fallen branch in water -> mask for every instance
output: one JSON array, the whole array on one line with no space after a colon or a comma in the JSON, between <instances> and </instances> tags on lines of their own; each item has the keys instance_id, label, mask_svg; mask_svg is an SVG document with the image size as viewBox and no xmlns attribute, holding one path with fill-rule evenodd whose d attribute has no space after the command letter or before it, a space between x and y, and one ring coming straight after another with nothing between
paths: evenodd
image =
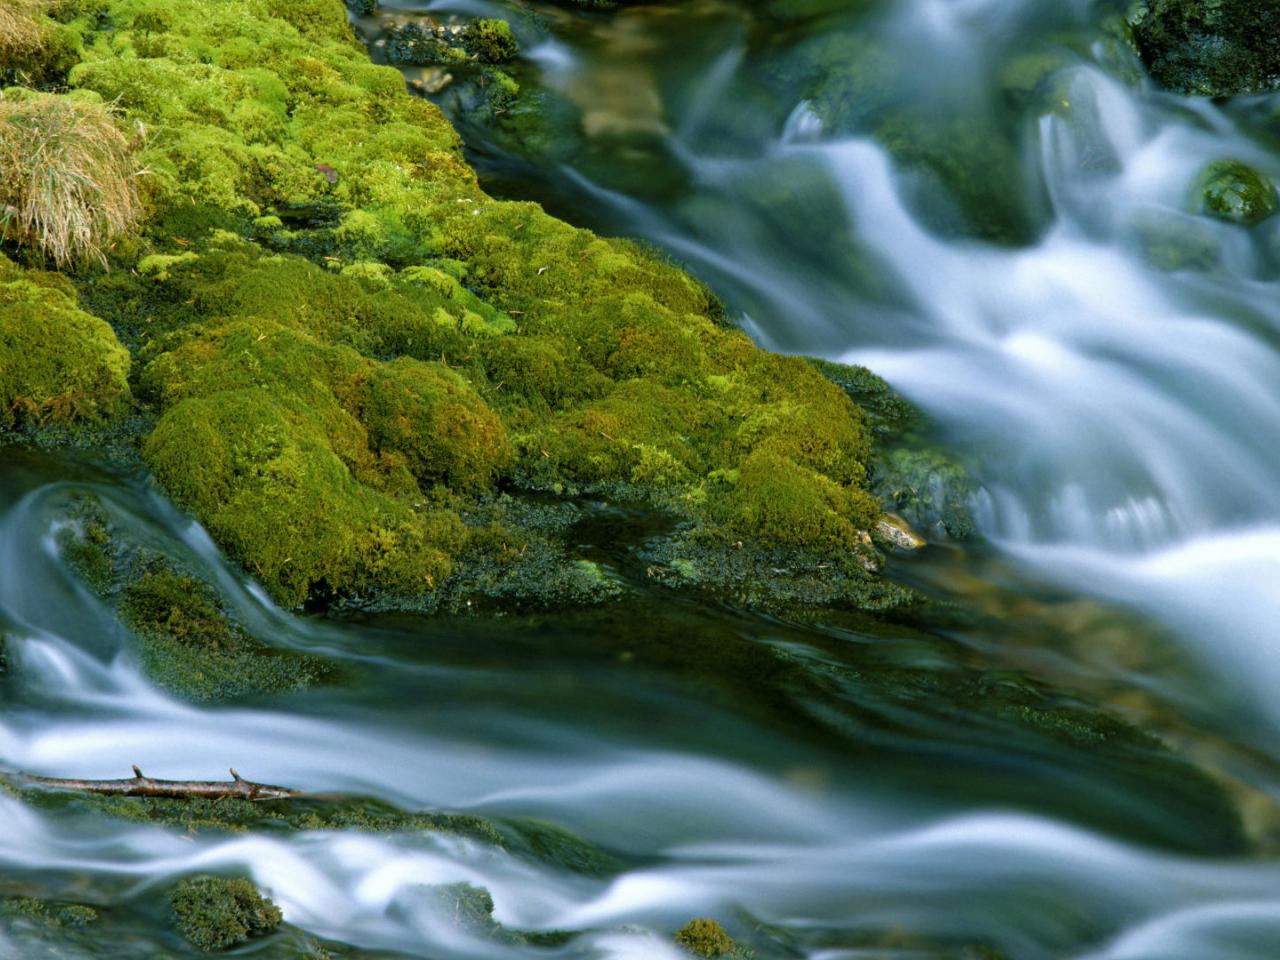
<instances>
[{"instance_id":1,"label":"fallen branch in water","mask_svg":"<svg viewBox=\"0 0 1280 960\"><path fill-rule=\"evenodd\" d=\"M251 800L281 799L301 795L299 790L244 780L233 767L230 771L233 779L229 781L193 781L159 780L144 776L138 766L133 765L134 777L125 779L101 780L50 778L23 774L26 780L45 787L119 796L176 798L181 799L216 799L237 798Z\"/></svg>"}]
</instances>

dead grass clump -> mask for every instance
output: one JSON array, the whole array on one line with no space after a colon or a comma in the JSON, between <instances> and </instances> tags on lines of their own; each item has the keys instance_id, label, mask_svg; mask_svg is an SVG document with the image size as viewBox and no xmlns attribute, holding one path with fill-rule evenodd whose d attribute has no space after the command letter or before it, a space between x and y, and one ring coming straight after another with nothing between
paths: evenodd
<instances>
[{"instance_id":1,"label":"dead grass clump","mask_svg":"<svg viewBox=\"0 0 1280 960\"><path fill-rule=\"evenodd\" d=\"M0 229L4 238L40 250L61 267L89 258L106 264L105 252L114 241L132 228L140 216L135 147L122 133L106 107L55 96L36 96L14 101L0 100Z\"/></svg>"},{"instance_id":2,"label":"dead grass clump","mask_svg":"<svg viewBox=\"0 0 1280 960\"><path fill-rule=\"evenodd\" d=\"M45 30L40 18L51 6L50 0L4 0L0 5L0 56L28 53L38 48L43 42Z\"/></svg>"}]
</instances>

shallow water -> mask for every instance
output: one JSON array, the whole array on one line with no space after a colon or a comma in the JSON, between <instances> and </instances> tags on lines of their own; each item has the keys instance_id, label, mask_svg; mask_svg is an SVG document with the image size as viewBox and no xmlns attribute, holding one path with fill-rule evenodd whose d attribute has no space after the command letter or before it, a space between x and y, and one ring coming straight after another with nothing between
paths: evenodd
<instances>
[{"instance_id":1,"label":"shallow water","mask_svg":"<svg viewBox=\"0 0 1280 960\"><path fill-rule=\"evenodd\" d=\"M538 955L677 957L669 933L696 915L717 916L765 957L978 957L985 946L1012 958L1262 958L1280 953L1280 863L1275 858L1280 591L1280 295L1280 223L1244 230L1190 212L1191 181L1206 161L1237 156L1278 177L1272 97L1222 106L1154 91L1090 4L1021 0L678 4L596 15L476 0L386 7L511 17L527 53L521 84L559 96L576 140L548 151L481 121L460 82L439 94L495 193L539 198L568 220L658 243L708 281L763 344L871 366L935 418L938 438L980 479L978 540L895 562L894 574L977 612L934 628L797 625L653 593L613 542L596 544L629 588L631 599L592 611L499 618L299 617L275 609L144 477L60 456L0 449L0 629L8 636L0 751L3 766L52 776L123 777L134 762L152 776L213 778L230 765L256 780L499 818L537 817L578 833L618 857L617 870L588 876L447 835L332 832L188 835L69 808L34 809L0 793L0 891L109 905L108 929L62 945L69 956L185 955L154 903L172 879L199 870L247 871L307 934L422 957ZM71 572L57 544L73 496L93 494L121 528L200 569L254 632L343 662L344 683L231 707L177 702L145 679L113 614ZM1027 691L1024 673L1128 713L1234 783L1231 798L1247 807L1248 843L1225 824L1209 789L1151 751L1040 723L1071 696ZM495 943L439 921L421 888L460 880L488 888L504 925L575 934L556 949ZM979 143L940 167L885 149L887 123L905 111ZM842 95L820 103L821 80L863 69ZM8 956L44 955L19 929L0 940ZM836 37L842 46L820 58L814 43Z\"/></svg>"}]
</instances>

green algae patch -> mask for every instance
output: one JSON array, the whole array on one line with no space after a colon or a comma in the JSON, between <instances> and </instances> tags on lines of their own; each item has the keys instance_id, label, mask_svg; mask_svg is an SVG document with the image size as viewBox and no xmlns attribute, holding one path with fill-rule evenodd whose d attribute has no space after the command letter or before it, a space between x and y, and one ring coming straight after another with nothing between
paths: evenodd
<instances>
[{"instance_id":1,"label":"green algae patch","mask_svg":"<svg viewBox=\"0 0 1280 960\"><path fill-rule=\"evenodd\" d=\"M200 950L210 952L225 950L276 929L283 920L281 911L270 899L261 894L249 879L244 877L231 878L201 876L182 880L172 893L171 902L177 928L186 939Z\"/></svg>"},{"instance_id":2,"label":"green algae patch","mask_svg":"<svg viewBox=\"0 0 1280 960\"><path fill-rule=\"evenodd\" d=\"M17 792L21 799L41 809L53 811L89 811L133 822L150 823L192 833L234 834L248 832L282 833L345 830L377 834L400 833L443 836L477 843L518 858L584 876L607 877L623 871L627 864L607 849L557 825L533 818L492 819L471 814L442 811L407 812L378 799L329 795L278 800L253 801L232 797L217 800L110 796L30 787ZM0 789L14 790L0 780Z\"/></svg>"},{"instance_id":3,"label":"green algae patch","mask_svg":"<svg viewBox=\"0 0 1280 960\"><path fill-rule=\"evenodd\" d=\"M1242 162L1231 160L1222 160L1210 164L1199 176L1196 187L1196 195L1200 211L1219 219L1251 226L1274 214L1280 205L1275 184L1263 174Z\"/></svg>"},{"instance_id":4,"label":"green algae patch","mask_svg":"<svg viewBox=\"0 0 1280 960\"><path fill-rule=\"evenodd\" d=\"M0 427L12 427L18 424L95 420L123 411L131 401L128 380L131 358L107 323L79 308L73 291L56 275L19 270L0 258Z\"/></svg>"}]
</instances>

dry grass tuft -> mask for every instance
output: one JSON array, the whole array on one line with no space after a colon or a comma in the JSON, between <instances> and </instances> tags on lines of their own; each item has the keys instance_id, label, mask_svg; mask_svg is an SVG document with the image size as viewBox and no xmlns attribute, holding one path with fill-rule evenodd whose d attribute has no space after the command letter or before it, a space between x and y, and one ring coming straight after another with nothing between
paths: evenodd
<instances>
[{"instance_id":1,"label":"dry grass tuft","mask_svg":"<svg viewBox=\"0 0 1280 960\"><path fill-rule=\"evenodd\" d=\"M132 228L140 216L135 145L122 134L107 107L54 96L39 96L15 101L0 101L0 229L4 238L39 249L61 267L89 258L105 264L108 246Z\"/></svg>"},{"instance_id":2,"label":"dry grass tuft","mask_svg":"<svg viewBox=\"0 0 1280 960\"><path fill-rule=\"evenodd\" d=\"M27 53L39 47L43 42L45 29L39 18L53 6L50 0L0 0L0 56Z\"/></svg>"}]
</instances>

